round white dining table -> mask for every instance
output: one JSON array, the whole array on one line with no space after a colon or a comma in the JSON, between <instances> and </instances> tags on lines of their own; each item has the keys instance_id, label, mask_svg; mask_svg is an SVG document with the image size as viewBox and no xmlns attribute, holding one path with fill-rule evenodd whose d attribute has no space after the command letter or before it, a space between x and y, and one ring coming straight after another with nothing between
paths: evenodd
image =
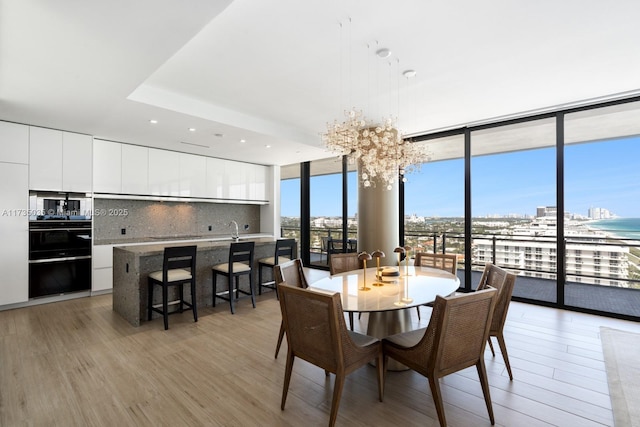
<instances>
[{"instance_id":1,"label":"round white dining table","mask_svg":"<svg viewBox=\"0 0 640 427\"><path fill-rule=\"evenodd\" d=\"M454 293L460 286L460 279L449 272L429 267L394 267L399 270L400 276L382 276L380 281L376 276L376 268L360 269L333 275L322 279L311 284L310 289L320 291L337 292L341 294L342 307L345 312L365 312L369 314L366 334L380 339L398 333L412 330L411 317L408 308L419 306L433 302L437 295L445 297Z\"/></svg>"}]
</instances>

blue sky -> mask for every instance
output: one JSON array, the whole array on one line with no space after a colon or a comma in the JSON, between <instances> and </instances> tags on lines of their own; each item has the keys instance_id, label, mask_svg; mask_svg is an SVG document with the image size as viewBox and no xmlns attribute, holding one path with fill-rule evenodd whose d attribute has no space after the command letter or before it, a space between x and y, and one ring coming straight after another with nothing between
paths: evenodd
<instances>
[{"instance_id":1,"label":"blue sky","mask_svg":"<svg viewBox=\"0 0 640 427\"><path fill-rule=\"evenodd\" d=\"M587 215L589 207L605 208L621 217L640 217L640 138L635 137L596 143L572 144L565 147L565 207L568 212ZM551 148L476 157L472 158L472 210L474 216L517 214L535 215L537 206L554 206L556 202L556 185L555 150ZM406 193L405 210L408 215L414 213L420 216L464 216L464 161L460 160L425 163L419 171L409 175L405 189ZM341 211L341 183L338 174L314 178L311 185L311 216L338 216ZM282 183L282 216L299 216L299 180L289 180ZM357 191L354 178L349 180L349 215L353 215L357 208Z\"/></svg>"}]
</instances>

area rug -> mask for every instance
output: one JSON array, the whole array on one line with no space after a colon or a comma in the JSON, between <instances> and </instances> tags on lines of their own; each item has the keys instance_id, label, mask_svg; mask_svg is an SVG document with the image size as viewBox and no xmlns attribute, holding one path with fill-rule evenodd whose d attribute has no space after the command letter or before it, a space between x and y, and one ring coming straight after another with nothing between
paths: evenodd
<instances>
[{"instance_id":1,"label":"area rug","mask_svg":"<svg viewBox=\"0 0 640 427\"><path fill-rule=\"evenodd\" d=\"M640 427L640 334L632 333L605 327L601 327L600 332L610 395L614 417L615 427Z\"/></svg>"}]
</instances>

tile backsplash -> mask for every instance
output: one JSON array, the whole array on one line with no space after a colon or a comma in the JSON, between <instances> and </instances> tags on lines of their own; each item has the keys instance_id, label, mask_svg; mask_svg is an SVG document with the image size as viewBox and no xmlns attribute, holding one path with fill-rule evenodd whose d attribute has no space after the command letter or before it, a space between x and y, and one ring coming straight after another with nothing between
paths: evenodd
<instances>
[{"instance_id":1,"label":"tile backsplash","mask_svg":"<svg viewBox=\"0 0 640 427\"><path fill-rule=\"evenodd\" d=\"M228 224L233 220L238 222L240 233L260 233L260 205L171 202L148 201L140 200L100 199L94 199L94 240L129 240L139 238L191 236L197 237L217 236L230 234L232 229ZM246 231L244 225L249 225ZM122 228L127 232L122 234Z\"/></svg>"}]
</instances>

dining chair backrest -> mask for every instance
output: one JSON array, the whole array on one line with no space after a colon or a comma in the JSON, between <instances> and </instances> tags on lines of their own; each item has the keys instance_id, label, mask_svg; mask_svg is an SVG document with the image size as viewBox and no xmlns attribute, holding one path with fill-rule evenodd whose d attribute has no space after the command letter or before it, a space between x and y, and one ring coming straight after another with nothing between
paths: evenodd
<instances>
[{"instance_id":1,"label":"dining chair backrest","mask_svg":"<svg viewBox=\"0 0 640 427\"><path fill-rule=\"evenodd\" d=\"M482 290L490 287L498 290L498 294L491 327L491 333L494 334L503 330L515 283L516 275L509 273L505 270L491 263L486 263L484 271L476 290Z\"/></svg>"},{"instance_id":2,"label":"dining chair backrest","mask_svg":"<svg viewBox=\"0 0 640 427\"><path fill-rule=\"evenodd\" d=\"M293 259L293 260L282 263L278 265L274 266L274 279L277 284L285 283L290 286L302 288L308 288L308 282L304 273L302 261L299 259Z\"/></svg>"},{"instance_id":3,"label":"dining chair backrest","mask_svg":"<svg viewBox=\"0 0 640 427\"><path fill-rule=\"evenodd\" d=\"M437 296L433 306L431 318L427 328L391 336L383 340L383 350L386 358L392 358L428 378L432 396L441 427L447 425L439 379L445 376L475 365L478 373L491 424L495 423L484 359L484 353L488 338L498 290L486 289L475 292L446 297Z\"/></svg>"},{"instance_id":4,"label":"dining chair backrest","mask_svg":"<svg viewBox=\"0 0 640 427\"><path fill-rule=\"evenodd\" d=\"M320 292L279 284L278 289L283 320L287 334L290 351L294 357L299 357L330 372L347 374L351 372L354 366L365 364L374 357L367 354L362 348L369 347L374 343L381 344L377 339L351 332L347 328L343 311L340 293L332 293ZM366 340L356 343L353 338L358 336Z\"/></svg>"},{"instance_id":5,"label":"dining chair backrest","mask_svg":"<svg viewBox=\"0 0 640 427\"><path fill-rule=\"evenodd\" d=\"M299 357L313 364L331 372L336 372L344 362L343 347L343 339L348 338L346 326L342 310L340 294L325 294L281 284L278 288L283 319L289 346L295 357Z\"/></svg>"},{"instance_id":6,"label":"dining chair backrest","mask_svg":"<svg viewBox=\"0 0 640 427\"><path fill-rule=\"evenodd\" d=\"M329 237L327 236L322 236L321 239L321 251L324 252L328 252L329 246Z\"/></svg>"},{"instance_id":7,"label":"dining chair backrest","mask_svg":"<svg viewBox=\"0 0 640 427\"><path fill-rule=\"evenodd\" d=\"M326 375L333 372L335 376L329 423L330 427L335 425L339 404L346 375L376 359L377 364L378 392L380 402L383 397L383 358L381 342L375 338L348 331L345 322L340 293L318 292L278 283L277 288L280 298L280 305L288 343L287 359L281 406L284 411L295 357L300 358L325 370Z\"/></svg>"},{"instance_id":8,"label":"dining chair backrest","mask_svg":"<svg viewBox=\"0 0 640 427\"><path fill-rule=\"evenodd\" d=\"M273 266L273 273L276 289L276 294L278 295L279 284L285 284L289 286L306 289L308 286L308 282L304 273L302 261L299 259L295 259ZM284 338L285 330L284 325L284 321L282 321L280 327L275 353L275 358L278 358L279 351Z\"/></svg>"},{"instance_id":9,"label":"dining chair backrest","mask_svg":"<svg viewBox=\"0 0 640 427\"><path fill-rule=\"evenodd\" d=\"M456 275L457 271L457 255L453 254L430 253L422 252L415 253L415 259L414 266L421 266L437 268L451 273Z\"/></svg>"},{"instance_id":10,"label":"dining chair backrest","mask_svg":"<svg viewBox=\"0 0 640 427\"><path fill-rule=\"evenodd\" d=\"M484 351L487 341L495 304L497 291L490 289L482 291L445 298L438 296L435 301L432 316L425 336L433 335L433 350L430 359L427 363L428 371L436 372L436 377L441 377L477 364L480 358L484 358Z\"/></svg>"},{"instance_id":11,"label":"dining chair backrest","mask_svg":"<svg viewBox=\"0 0 640 427\"><path fill-rule=\"evenodd\" d=\"M353 252L354 253L336 253L330 255L330 273L331 275L349 271L357 270L360 266L357 253Z\"/></svg>"}]
</instances>

